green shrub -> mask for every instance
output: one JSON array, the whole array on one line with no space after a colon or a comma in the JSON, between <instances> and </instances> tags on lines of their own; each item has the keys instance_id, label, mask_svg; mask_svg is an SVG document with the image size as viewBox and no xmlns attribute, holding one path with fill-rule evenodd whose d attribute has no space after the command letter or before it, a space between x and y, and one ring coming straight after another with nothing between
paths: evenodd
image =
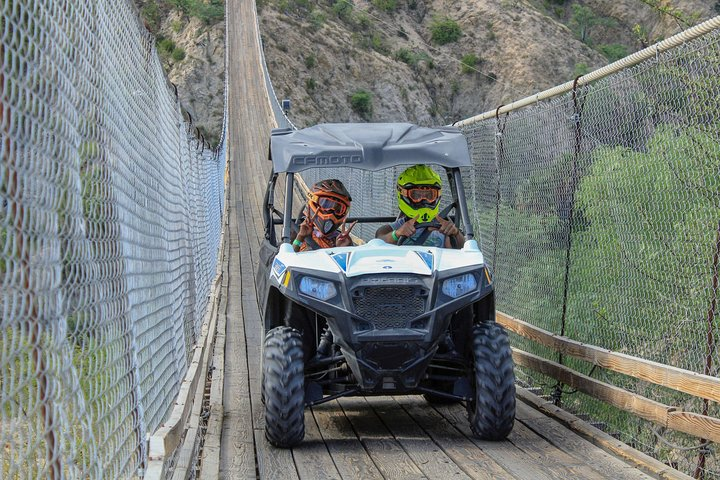
<instances>
[{"instance_id":1,"label":"green shrub","mask_svg":"<svg viewBox=\"0 0 720 480\"><path fill-rule=\"evenodd\" d=\"M316 81L312 78L308 78L305 83L306 89L309 92L311 92L315 90L316 86Z\"/></svg>"},{"instance_id":2,"label":"green shrub","mask_svg":"<svg viewBox=\"0 0 720 480\"><path fill-rule=\"evenodd\" d=\"M319 29L323 26L327 19L324 11L318 9L314 9L310 14L309 20L312 25L317 29Z\"/></svg>"},{"instance_id":3,"label":"green shrub","mask_svg":"<svg viewBox=\"0 0 720 480\"><path fill-rule=\"evenodd\" d=\"M417 65L417 56L410 50L405 48L401 48L395 52L394 57L398 60L403 62L413 67Z\"/></svg>"},{"instance_id":4,"label":"green shrub","mask_svg":"<svg viewBox=\"0 0 720 480\"><path fill-rule=\"evenodd\" d=\"M370 17L365 12L361 11L356 13L355 17L355 21L358 27L362 30L369 30L372 26L372 21Z\"/></svg>"},{"instance_id":5,"label":"green shrub","mask_svg":"<svg viewBox=\"0 0 720 480\"><path fill-rule=\"evenodd\" d=\"M362 117L367 120L372 116L373 109L372 102L372 95L370 92L363 90L359 90L352 94L350 101L352 110L357 113Z\"/></svg>"},{"instance_id":6,"label":"green shrub","mask_svg":"<svg viewBox=\"0 0 720 480\"><path fill-rule=\"evenodd\" d=\"M176 46L176 45L171 39L162 37L157 37L157 48L159 56L165 61L168 62L171 60L174 62L182 61L185 57L185 51L181 48Z\"/></svg>"},{"instance_id":7,"label":"green shrub","mask_svg":"<svg viewBox=\"0 0 720 480\"><path fill-rule=\"evenodd\" d=\"M433 68L434 66L432 59L426 52L418 52L405 48L399 48L394 54L394 58L407 64L412 67L417 67L420 62L425 61L429 68Z\"/></svg>"},{"instance_id":8,"label":"green shrub","mask_svg":"<svg viewBox=\"0 0 720 480\"><path fill-rule=\"evenodd\" d=\"M352 15L353 5L343 0L337 0L333 6L333 12L341 19L348 22L352 20Z\"/></svg>"},{"instance_id":9,"label":"green shrub","mask_svg":"<svg viewBox=\"0 0 720 480\"><path fill-rule=\"evenodd\" d=\"M171 27L174 33L178 33L183 30L184 25L182 21L180 20L176 20L172 22Z\"/></svg>"},{"instance_id":10,"label":"green shrub","mask_svg":"<svg viewBox=\"0 0 720 480\"><path fill-rule=\"evenodd\" d=\"M185 56L185 52L182 48L176 47L171 53L171 57L173 61L178 62L184 60Z\"/></svg>"},{"instance_id":11,"label":"green shrub","mask_svg":"<svg viewBox=\"0 0 720 480\"><path fill-rule=\"evenodd\" d=\"M607 58L609 62L613 62L623 58L628 55L628 51L626 46L621 44L602 44L604 45L599 45L597 49Z\"/></svg>"},{"instance_id":12,"label":"green shrub","mask_svg":"<svg viewBox=\"0 0 720 480\"><path fill-rule=\"evenodd\" d=\"M430 26L432 41L437 44L442 45L455 42L463 35L459 25L453 20L448 17L435 17Z\"/></svg>"},{"instance_id":13,"label":"green shrub","mask_svg":"<svg viewBox=\"0 0 720 480\"><path fill-rule=\"evenodd\" d=\"M170 39L162 37L157 37L157 49L161 56L166 55L164 56L169 56L176 47L174 42Z\"/></svg>"},{"instance_id":14,"label":"green shrub","mask_svg":"<svg viewBox=\"0 0 720 480\"><path fill-rule=\"evenodd\" d=\"M479 62L479 58L473 53L471 53L463 56L461 60L461 69L462 73L467 74L473 73L477 71L476 67Z\"/></svg>"},{"instance_id":15,"label":"green shrub","mask_svg":"<svg viewBox=\"0 0 720 480\"><path fill-rule=\"evenodd\" d=\"M374 33L371 38L371 45L372 49L380 53L385 54L389 54L389 48L386 44L383 37L378 33Z\"/></svg>"},{"instance_id":16,"label":"green shrub","mask_svg":"<svg viewBox=\"0 0 720 480\"><path fill-rule=\"evenodd\" d=\"M156 34L160 27L161 21L160 15L160 11L158 5L155 0L150 0L146 5L142 7L141 14L146 23L148 29L151 33Z\"/></svg>"},{"instance_id":17,"label":"green shrub","mask_svg":"<svg viewBox=\"0 0 720 480\"><path fill-rule=\"evenodd\" d=\"M306 56L304 61L305 63L306 68L310 69L314 67L316 64L316 58L314 54L310 53L310 54Z\"/></svg>"},{"instance_id":18,"label":"green shrub","mask_svg":"<svg viewBox=\"0 0 720 480\"><path fill-rule=\"evenodd\" d=\"M377 8L384 11L389 12L396 10L397 6L397 0L372 0L372 4Z\"/></svg>"}]
</instances>

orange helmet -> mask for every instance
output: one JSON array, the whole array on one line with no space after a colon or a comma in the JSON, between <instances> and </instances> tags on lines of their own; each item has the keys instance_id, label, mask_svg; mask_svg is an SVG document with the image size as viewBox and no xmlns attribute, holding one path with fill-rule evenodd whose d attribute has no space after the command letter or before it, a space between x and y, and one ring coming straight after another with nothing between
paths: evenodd
<instances>
[{"instance_id":1,"label":"orange helmet","mask_svg":"<svg viewBox=\"0 0 720 480\"><path fill-rule=\"evenodd\" d=\"M350 205L352 200L350 194L340 180L334 179L326 179L315 183L311 189L310 196L308 200L308 210L307 214L313 221L315 228L324 236L329 234L336 230L344 221L347 216Z\"/></svg>"}]
</instances>

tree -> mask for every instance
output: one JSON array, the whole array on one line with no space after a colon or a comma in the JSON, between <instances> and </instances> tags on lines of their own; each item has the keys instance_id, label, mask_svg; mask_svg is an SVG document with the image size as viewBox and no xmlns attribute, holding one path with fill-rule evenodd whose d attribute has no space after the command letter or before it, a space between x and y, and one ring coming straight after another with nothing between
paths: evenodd
<instances>
[{"instance_id":1,"label":"tree","mask_svg":"<svg viewBox=\"0 0 720 480\"><path fill-rule=\"evenodd\" d=\"M573 4L572 7L573 12L570 24L582 42L588 44L590 43L590 33L593 28L598 25L612 26L616 23L612 19L598 16L591 8L578 4Z\"/></svg>"}]
</instances>

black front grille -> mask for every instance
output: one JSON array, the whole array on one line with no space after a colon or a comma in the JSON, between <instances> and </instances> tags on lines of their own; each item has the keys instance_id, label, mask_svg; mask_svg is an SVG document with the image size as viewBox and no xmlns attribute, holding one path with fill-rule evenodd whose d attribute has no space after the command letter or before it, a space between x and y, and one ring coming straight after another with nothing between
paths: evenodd
<instances>
[{"instance_id":1,"label":"black front grille","mask_svg":"<svg viewBox=\"0 0 720 480\"><path fill-rule=\"evenodd\" d=\"M422 287L402 285L404 286L370 286L357 288L351 293L356 314L364 320L371 323L377 329L406 328L409 321L425 312L427 300L427 293Z\"/></svg>"}]
</instances>

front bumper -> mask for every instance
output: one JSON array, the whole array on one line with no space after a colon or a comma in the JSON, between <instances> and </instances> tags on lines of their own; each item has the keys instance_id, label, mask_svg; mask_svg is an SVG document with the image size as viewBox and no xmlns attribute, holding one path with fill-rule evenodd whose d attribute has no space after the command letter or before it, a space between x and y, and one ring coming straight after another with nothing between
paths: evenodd
<instances>
[{"instance_id":1,"label":"front bumper","mask_svg":"<svg viewBox=\"0 0 720 480\"><path fill-rule=\"evenodd\" d=\"M372 274L348 278L323 272L295 269L282 279L284 294L326 318L331 332L361 390L367 393L386 393L407 392L416 388L421 381L455 312L480 300L493 291L483 267L475 266L436 273L429 276L405 274ZM332 282L337 294L323 302L300 291L300 284L305 275ZM477 288L457 298L450 298L442 292L442 281L466 273L472 274L477 282Z\"/></svg>"}]
</instances>

